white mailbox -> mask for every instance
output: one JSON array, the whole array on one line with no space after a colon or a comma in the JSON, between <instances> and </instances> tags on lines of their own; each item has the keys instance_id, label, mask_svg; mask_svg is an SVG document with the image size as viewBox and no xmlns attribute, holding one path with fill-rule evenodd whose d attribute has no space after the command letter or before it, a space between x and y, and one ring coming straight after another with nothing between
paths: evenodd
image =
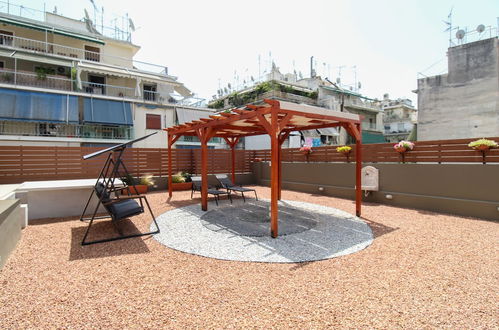
<instances>
[{"instance_id":1,"label":"white mailbox","mask_svg":"<svg viewBox=\"0 0 499 330\"><path fill-rule=\"evenodd\" d=\"M362 168L361 174L362 186L362 190L367 191L378 191L379 189L379 170L376 168L372 166L366 166Z\"/></svg>"}]
</instances>

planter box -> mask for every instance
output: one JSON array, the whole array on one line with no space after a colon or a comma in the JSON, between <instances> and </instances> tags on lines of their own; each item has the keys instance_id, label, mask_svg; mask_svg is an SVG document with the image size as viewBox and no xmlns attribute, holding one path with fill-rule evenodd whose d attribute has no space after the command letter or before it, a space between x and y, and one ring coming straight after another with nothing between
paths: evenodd
<instances>
[{"instance_id":1,"label":"planter box","mask_svg":"<svg viewBox=\"0 0 499 330\"><path fill-rule=\"evenodd\" d=\"M129 186L129 187L131 194L146 194L148 190L148 186L146 185L137 185L133 186ZM128 189L125 188L121 190L121 192L122 194L127 195L128 193ZM133 188L135 187L136 189Z\"/></svg>"},{"instance_id":2,"label":"planter box","mask_svg":"<svg viewBox=\"0 0 499 330\"><path fill-rule=\"evenodd\" d=\"M192 189L192 182L185 182L183 183L172 183L172 189L173 191L190 190Z\"/></svg>"}]
</instances>

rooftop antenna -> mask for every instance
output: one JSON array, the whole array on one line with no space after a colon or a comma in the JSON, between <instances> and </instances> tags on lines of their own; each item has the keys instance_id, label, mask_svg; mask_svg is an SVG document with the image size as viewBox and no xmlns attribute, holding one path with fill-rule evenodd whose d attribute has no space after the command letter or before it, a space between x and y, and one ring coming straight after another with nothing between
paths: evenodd
<instances>
[{"instance_id":1,"label":"rooftop antenna","mask_svg":"<svg viewBox=\"0 0 499 330\"><path fill-rule=\"evenodd\" d=\"M452 16L453 6L452 6L449 14L448 15L448 21L442 21L447 25L447 29L443 32L449 32L449 47L452 47Z\"/></svg>"},{"instance_id":2,"label":"rooftop antenna","mask_svg":"<svg viewBox=\"0 0 499 330\"><path fill-rule=\"evenodd\" d=\"M101 18L101 33L104 34L104 22L103 24L104 16L104 8L102 5Z\"/></svg>"},{"instance_id":3,"label":"rooftop antenna","mask_svg":"<svg viewBox=\"0 0 499 330\"><path fill-rule=\"evenodd\" d=\"M94 11L94 18L93 22L96 22L96 16L97 8L95 3L94 0L89 0L91 3L93 7Z\"/></svg>"}]
</instances>

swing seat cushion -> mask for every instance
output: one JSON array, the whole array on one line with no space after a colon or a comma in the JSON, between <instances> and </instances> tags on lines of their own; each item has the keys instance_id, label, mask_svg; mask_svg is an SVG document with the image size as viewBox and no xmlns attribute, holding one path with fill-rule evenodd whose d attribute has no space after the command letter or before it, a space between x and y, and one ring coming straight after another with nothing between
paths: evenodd
<instances>
[{"instance_id":1,"label":"swing seat cushion","mask_svg":"<svg viewBox=\"0 0 499 330\"><path fill-rule=\"evenodd\" d=\"M133 216L144 212L144 210L136 200L130 199L119 201L120 202L113 203L107 206L109 212L113 215L116 220L121 219Z\"/></svg>"}]
</instances>

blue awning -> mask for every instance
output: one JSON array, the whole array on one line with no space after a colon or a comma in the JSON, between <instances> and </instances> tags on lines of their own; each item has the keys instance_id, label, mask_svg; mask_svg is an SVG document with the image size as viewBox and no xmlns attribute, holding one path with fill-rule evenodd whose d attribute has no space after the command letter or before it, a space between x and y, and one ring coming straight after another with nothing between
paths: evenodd
<instances>
[{"instance_id":1,"label":"blue awning","mask_svg":"<svg viewBox=\"0 0 499 330\"><path fill-rule=\"evenodd\" d=\"M78 123L78 100L76 96L64 95L5 89L0 89L0 119L13 120L25 120L47 122L65 122Z\"/></svg>"},{"instance_id":2,"label":"blue awning","mask_svg":"<svg viewBox=\"0 0 499 330\"><path fill-rule=\"evenodd\" d=\"M131 105L129 102L117 101L86 97L84 100L84 121L91 123L123 125L133 125L131 109Z\"/></svg>"}]
</instances>

